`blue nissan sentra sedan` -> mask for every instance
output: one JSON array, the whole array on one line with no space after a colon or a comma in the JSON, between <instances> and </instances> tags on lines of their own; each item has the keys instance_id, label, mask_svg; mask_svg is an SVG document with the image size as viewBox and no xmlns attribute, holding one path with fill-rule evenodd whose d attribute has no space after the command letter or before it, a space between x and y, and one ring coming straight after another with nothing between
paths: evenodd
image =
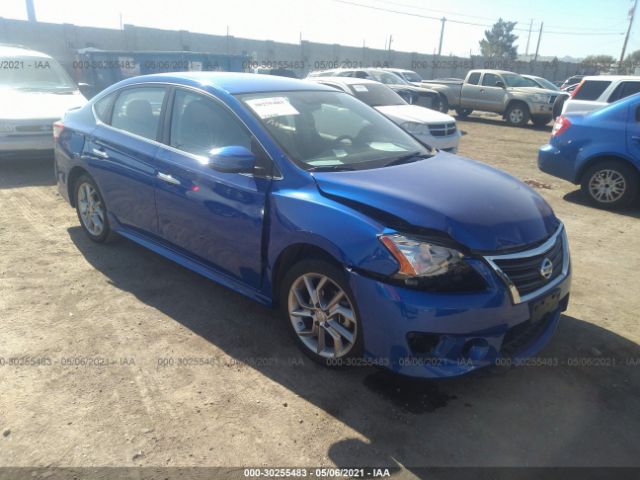
<instances>
[{"instance_id":1,"label":"blue nissan sentra sedan","mask_svg":"<svg viewBox=\"0 0 640 480\"><path fill-rule=\"evenodd\" d=\"M329 366L374 364L418 378L460 375L503 358L519 359L534 355L549 341L569 301L570 261L565 229L541 196L515 178L481 163L430 149L372 108L352 96L323 85L285 78L248 74L197 72L152 75L129 79L109 87L82 108L70 112L54 127L56 176L61 194L76 208L82 227L90 239L103 244L119 234L257 301L279 308L298 346L313 359Z\"/></svg>"}]
</instances>

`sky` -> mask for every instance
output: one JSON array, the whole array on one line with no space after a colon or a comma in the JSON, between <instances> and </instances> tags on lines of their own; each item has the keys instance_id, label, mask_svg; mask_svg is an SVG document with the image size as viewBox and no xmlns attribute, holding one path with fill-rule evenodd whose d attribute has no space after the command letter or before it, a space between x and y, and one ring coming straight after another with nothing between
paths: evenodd
<instances>
[{"instance_id":1,"label":"sky","mask_svg":"<svg viewBox=\"0 0 640 480\"><path fill-rule=\"evenodd\" d=\"M301 40L376 48L385 48L390 36L392 50L426 53L437 52L442 16L446 17L442 54L464 56L479 55L479 42L487 28L499 18L517 22L518 52L525 53L530 23L533 19L533 32L530 37L529 54L535 51L540 23L544 22L539 55L580 58L593 54L607 54L619 58L628 24L628 14L633 2L629 0L348 0L141 0L34 0L38 21L115 28L120 28L120 23L167 29L178 29L222 35L228 31L233 36L296 43ZM26 19L25 0L0 0L0 17ZM626 52L640 49L640 4Z\"/></svg>"}]
</instances>

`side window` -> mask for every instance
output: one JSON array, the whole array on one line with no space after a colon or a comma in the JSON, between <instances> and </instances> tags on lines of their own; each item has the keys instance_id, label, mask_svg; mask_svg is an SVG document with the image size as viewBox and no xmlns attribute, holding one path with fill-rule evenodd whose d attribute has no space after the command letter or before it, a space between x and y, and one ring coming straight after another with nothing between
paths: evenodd
<instances>
[{"instance_id":1,"label":"side window","mask_svg":"<svg viewBox=\"0 0 640 480\"><path fill-rule=\"evenodd\" d=\"M482 84L484 86L496 87L497 82L500 81L500 77L497 75L489 73L485 73L483 77Z\"/></svg>"},{"instance_id":2,"label":"side window","mask_svg":"<svg viewBox=\"0 0 640 480\"><path fill-rule=\"evenodd\" d=\"M160 115L164 98L166 94L166 89L161 87L137 87L122 91L119 95L114 105L111 126L153 140L157 139L158 128L160 121Z\"/></svg>"},{"instance_id":3,"label":"side window","mask_svg":"<svg viewBox=\"0 0 640 480\"><path fill-rule=\"evenodd\" d=\"M480 77L480 72L475 72L471 74L470 74L467 82L468 84L477 85L478 85Z\"/></svg>"},{"instance_id":4,"label":"side window","mask_svg":"<svg viewBox=\"0 0 640 480\"><path fill-rule=\"evenodd\" d=\"M619 100L640 92L640 82L636 81L626 81L620 83L616 88L609 98L609 103Z\"/></svg>"},{"instance_id":5,"label":"side window","mask_svg":"<svg viewBox=\"0 0 640 480\"><path fill-rule=\"evenodd\" d=\"M94 106L94 110L96 115L100 121L106 124L111 124L111 114L112 108L115 98L117 94L114 93L96 102Z\"/></svg>"},{"instance_id":6,"label":"side window","mask_svg":"<svg viewBox=\"0 0 640 480\"><path fill-rule=\"evenodd\" d=\"M196 93L181 90L177 90L175 96L171 118L170 145L183 151L197 155L206 155L210 150L226 146L243 146L251 150L252 144L252 136L234 115L215 101Z\"/></svg>"},{"instance_id":7,"label":"side window","mask_svg":"<svg viewBox=\"0 0 640 480\"><path fill-rule=\"evenodd\" d=\"M353 76L357 78L363 79L367 79L371 77L369 75L367 72L361 71L356 71Z\"/></svg>"},{"instance_id":8,"label":"side window","mask_svg":"<svg viewBox=\"0 0 640 480\"><path fill-rule=\"evenodd\" d=\"M608 87L611 83L610 81L594 80L585 80L574 95L572 99L579 100L597 100Z\"/></svg>"}]
</instances>

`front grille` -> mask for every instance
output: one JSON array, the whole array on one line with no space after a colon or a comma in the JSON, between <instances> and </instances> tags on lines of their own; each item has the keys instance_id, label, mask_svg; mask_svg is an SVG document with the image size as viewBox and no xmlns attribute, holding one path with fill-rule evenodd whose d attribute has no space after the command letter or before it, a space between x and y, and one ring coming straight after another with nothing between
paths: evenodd
<instances>
[{"instance_id":1,"label":"front grille","mask_svg":"<svg viewBox=\"0 0 640 480\"><path fill-rule=\"evenodd\" d=\"M562 274L563 260L563 252L562 237L558 236L554 245L548 250L535 256L510 259L502 259L498 258L494 259L495 263L516 287L521 297L542 288L547 284ZM549 259L553 266L552 274L548 279L542 276L540 269L545 258Z\"/></svg>"},{"instance_id":2,"label":"front grille","mask_svg":"<svg viewBox=\"0 0 640 480\"><path fill-rule=\"evenodd\" d=\"M457 128L455 122L451 122L449 123L445 123L433 124L429 126L430 133L435 137L440 137L452 135L456 133Z\"/></svg>"}]
</instances>

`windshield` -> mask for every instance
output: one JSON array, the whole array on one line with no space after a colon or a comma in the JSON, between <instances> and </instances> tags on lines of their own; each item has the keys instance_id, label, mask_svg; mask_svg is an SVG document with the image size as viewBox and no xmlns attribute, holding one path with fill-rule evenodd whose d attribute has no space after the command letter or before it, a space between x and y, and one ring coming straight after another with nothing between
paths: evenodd
<instances>
[{"instance_id":1,"label":"windshield","mask_svg":"<svg viewBox=\"0 0 640 480\"><path fill-rule=\"evenodd\" d=\"M501 74L505 82L507 87L528 87L535 86L533 81L516 74Z\"/></svg>"},{"instance_id":2,"label":"windshield","mask_svg":"<svg viewBox=\"0 0 640 480\"><path fill-rule=\"evenodd\" d=\"M378 81L385 84L408 84L405 80L399 76L393 73L381 71L370 71L369 73Z\"/></svg>"},{"instance_id":3,"label":"windshield","mask_svg":"<svg viewBox=\"0 0 640 480\"><path fill-rule=\"evenodd\" d=\"M535 82L542 88L548 89L550 90L559 91L559 87L558 87L554 84L548 80L540 77L535 77Z\"/></svg>"},{"instance_id":4,"label":"windshield","mask_svg":"<svg viewBox=\"0 0 640 480\"><path fill-rule=\"evenodd\" d=\"M25 90L48 91L72 91L78 89L64 70L56 61L51 58L44 57L40 58L36 57L1 57L0 62L3 67L0 79L0 87L11 88Z\"/></svg>"},{"instance_id":5,"label":"windshield","mask_svg":"<svg viewBox=\"0 0 640 480\"><path fill-rule=\"evenodd\" d=\"M403 72L404 79L410 82L420 82L423 80L422 79L418 73L410 71L408 72Z\"/></svg>"},{"instance_id":6,"label":"windshield","mask_svg":"<svg viewBox=\"0 0 640 480\"><path fill-rule=\"evenodd\" d=\"M341 92L305 91L273 92L238 95L243 102L260 121L293 161L307 170L332 170L376 168L408 156L415 157L430 155L429 150L391 121L352 96Z\"/></svg>"},{"instance_id":7,"label":"windshield","mask_svg":"<svg viewBox=\"0 0 640 480\"><path fill-rule=\"evenodd\" d=\"M360 84L349 85L350 90L354 96L368 105L373 107L395 105L403 105L407 103L399 95L389 88L384 85L372 83Z\"/></svg>"}]
</instances>

